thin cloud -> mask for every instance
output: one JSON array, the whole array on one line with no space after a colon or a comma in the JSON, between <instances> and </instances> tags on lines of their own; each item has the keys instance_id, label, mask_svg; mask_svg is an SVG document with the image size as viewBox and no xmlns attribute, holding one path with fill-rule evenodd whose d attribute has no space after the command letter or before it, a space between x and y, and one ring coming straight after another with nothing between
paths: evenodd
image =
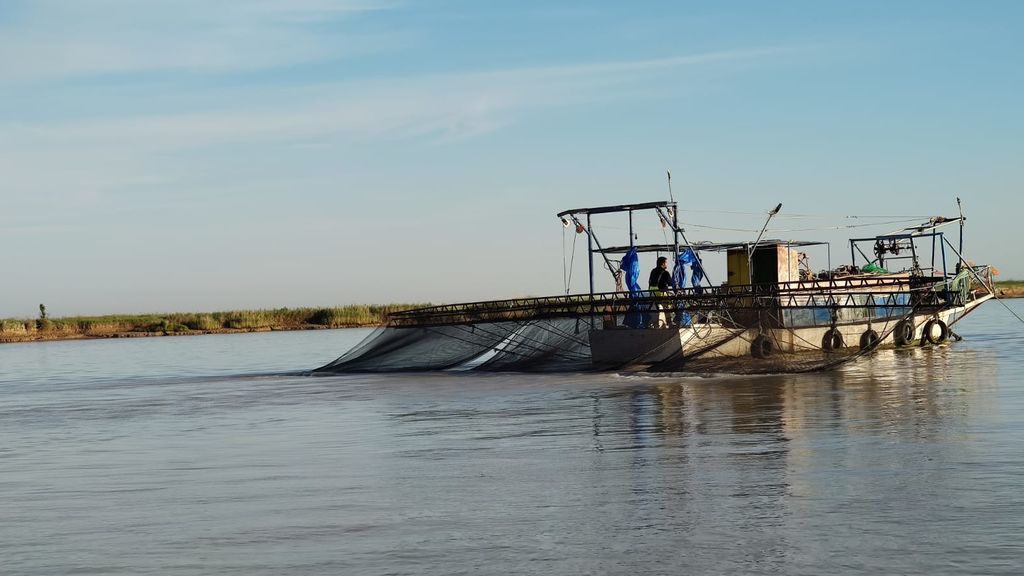
<instances>
[{"instance_id":1,"label":"thin cloud","mask_svg":"<svg viewBox=\"0 0 1024 576\"><path fill-rule=\"evenodd\" d=\"M758 58L778 52L780 48L716 52L667 58L539 67L342 82L301 88L286 87L287 100L271 88L263 95L271 102L240 110L236 107L193 113L177 113L66 122L46 125L9 125L5 131L13 144L16 131L17 141L60 142L74 146L101 145L178 150L202 146L243 142L292 140L334 135L355 138L405 138L429 136L448 138L482 134L498 129L523 113L569 105L622 99L644 75L690 66Z\"/></svg>"},{"instance_id":2,"label":"thin cloud","mask_svg":"<svg viewBox=\"0 0 1024 576\"><path fill-rule=\"evenodd\" d=\"M310 31L325 23L344 23L362 14L395 8L397 4L381 0L220 0L213 2L194 0L38 0L24 3L6 28L0 28L0 84L15 85L114 74L160 71L221 72L271 68L318 60L330 56L332 60L373 48L374 39L351 28L344 34L317 34Z\"/></svg>"}]
</instances>

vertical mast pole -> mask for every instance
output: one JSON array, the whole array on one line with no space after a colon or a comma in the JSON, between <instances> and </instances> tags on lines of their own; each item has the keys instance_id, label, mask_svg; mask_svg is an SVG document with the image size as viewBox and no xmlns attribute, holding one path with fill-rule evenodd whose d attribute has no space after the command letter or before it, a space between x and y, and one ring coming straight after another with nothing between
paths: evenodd
<instances>
[{"instance_id":1,"label":"vertical mast pole","mask_svg":"<svg viewBox=\"0 0 1024 576\"><path fill-rule=\"evenodd\" d=\"M589 212L587 214L587 228L588 250L589 274L589 285L590 295L594 296L594 277L593 254L593 244L591 224L591 216Z\"/></svg>"},{"instance_id":2,"label":"vertical mast pole","mask_svg":"<svg viewBox=\"0 0 1024 576\"><path fill-rule=\"evenodd\" d=\"M958 196L956 199L960 216L960 220L959 225L960 225L959 244L958 253L963 255L963 239L964 223L965 219L963 213L961 202L961 200ZM958 273L959 272L963 263L959 260L956 268Z\"/></svg>"},{"instance_id":3,"label":"vertical mast pole","mask_svg":"<svg viewBox=\"0 0 1024 576\"><path fill-rule=\"evenodd\" d=\"M672 221L674 248L674 253L673 272L679 265L679 253L680 255L679 242L678 208L675 202L671 182L671 170L666 170L667 175L668 189L670 200L670 206ZM684 288L682 285L677 288ZM674 271L672 276L675 276Z\"/></svg>"}]
</instances>

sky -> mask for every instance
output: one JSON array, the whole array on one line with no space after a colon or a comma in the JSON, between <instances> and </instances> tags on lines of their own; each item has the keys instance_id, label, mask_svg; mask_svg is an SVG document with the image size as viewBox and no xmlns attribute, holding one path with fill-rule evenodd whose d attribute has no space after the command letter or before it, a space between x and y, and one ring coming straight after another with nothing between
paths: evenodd
<instances>
[{"instance_id":1,"label":"sky","mask_svg":"<svg viewBox=\"0 0 1024 576\"><path fill-rule=\"evenodd\" d=\"M958 195L966 214L966 257L999 267L1003 279L1024 278L1019 240L1024 174L1024 3L1013 1L746 1L668 2L395 0L0 0L0 317L32 317L43 302L51 315L192 311L402 302L449 302L564 293L568 262L572 263L571 291L586 290L585 241L562 228L554 213L569 208L667 199L666 169L690 240L751 240L774 205L785 204L765 236L830 241L833 264L844 263L845 237L884 233L933 215L955 216ZM595 232L605 244L628 244L623 218L595 220ZM662 241L664 233L654 218L637 224L640 243ZM599 270L598 289L612 289L607 273Z\"/></svg>"}]
</instances>

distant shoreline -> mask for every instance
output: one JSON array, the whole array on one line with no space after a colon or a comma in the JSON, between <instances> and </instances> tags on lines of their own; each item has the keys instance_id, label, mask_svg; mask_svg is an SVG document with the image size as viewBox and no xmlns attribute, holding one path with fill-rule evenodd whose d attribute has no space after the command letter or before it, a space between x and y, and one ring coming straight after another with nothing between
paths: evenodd
<instances>
[{"instance_id":1,"label":"distant shoreline","mask_svg":"<svg viewBox=\"0 0 1024 576\"><path fill-rule=\"evenodd\" d=\"M1017 298L1024 297L1024 281L1017 281L998 281L994 283L998 297L1005 298Z\"/></svg>"},{"instance_id":2,"label":"distant shoreline","mask_svg":"<svg viewBox=\"0 0 1024 576\"><path fill-rule=\"evenodd\" d=\"M92 340L173 336L192 336L255 333L289 331L326 330L357 328L373 328L383 326L383 322L374 324L360 324L329 326L319 326L315 325L274 327L239 329L190 330L178 331L134 331L91 333L68 333L39 331L23 334L12 334L0 332L0 344L73 340Z\"/></svg>"},{"instance_id":3,"label":"distant shoreline","mask_svg":"<svg viewBox=\"0 0 1024 576\"><path fill-rule=\"evenodd\" d=\"M418 304L358 305L330 308L310 308L230 311L226 312L96 316L90 317L68 317L52 319L0 319L0 344L10 343L174 336L187 336L370 327L384 326L388 313L431 305L424 303ZM1002 298L1024 298L1024 281L995 282L998 296Z\"/></svg>"},{"instance_id":4,"label":"distant shoreline","mask_svg":"<svg viewBox=\"0 0 1024 576\"><path fill-rule=\"evenodd\" d=\"M260 310L246 310L205 313L185 313L21 319L0 319L0 343L14 343L43 341L178 336L348 328L381 326L392 312L425 306L430 304L395 304L391 305L357 305L329 308L308 308Z\"/></svg>"}]
</instances>

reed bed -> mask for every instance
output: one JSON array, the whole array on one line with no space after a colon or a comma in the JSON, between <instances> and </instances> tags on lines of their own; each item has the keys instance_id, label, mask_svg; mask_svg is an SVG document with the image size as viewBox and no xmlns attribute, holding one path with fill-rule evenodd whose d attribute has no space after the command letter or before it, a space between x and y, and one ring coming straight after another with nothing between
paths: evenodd
<instances>
[{"instance_id":1,"label":"reed bed","mask_svg":"<svg viewBox=\"0 0 1024 576\"><path fill-rule=\"evenodd\" d=\"M66 337L81 336L97 336L122 333L173 333L331 328L377 325L383 323L389 313L430 305L426 304L391 304L387 305L355 305L320 308L286 308L255 310L242 310L202 313L181 313L126 315L80 316L33 319L0 319L0 334L8 336L42 334Z\"/></svg>"}]
</instances>

